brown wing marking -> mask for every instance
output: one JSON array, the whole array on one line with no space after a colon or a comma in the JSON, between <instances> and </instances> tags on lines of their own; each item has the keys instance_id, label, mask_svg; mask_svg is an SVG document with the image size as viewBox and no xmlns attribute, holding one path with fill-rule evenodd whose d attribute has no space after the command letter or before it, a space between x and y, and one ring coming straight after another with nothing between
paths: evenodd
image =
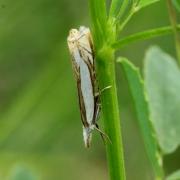
<instances>
[{"instance_id":1,"label":"brown wing marking","mask_svg":"<svg viewBox=\"0 0 180 180\"><path fill-rule=\"evenodd\" d=\"M93 121L92 120L93 124L96 124L98 119L99 119L99 115L101 110L100 100L100 96L98 95L94 97L95 104L94 108L94 112Z\"/></svg>"},{"instance_id":2,"label":"brown wing marking","mask_svg":"<svg viewBox=\"0 0 180 180\"><path fill-rule=\"evenodd\" d=\"M86 113L85 104L83 98L81 87L81 80L79 76L77 79L77 81L78 95L79 99L80 113L81 111L80 115L81 113L81 119L84 126L85 127L89 127L89 125L86 118ZM78 70L78 74L80 74L80 67Z\"/></svg>"},{"instance_id":3,"label":"brown wing marking","mask_svg":"<svg viewBox=\"0 0 180 180\"><path fill-rule=\"evenodd\" d=\"M92 55L93 63L89 62L93 65L91 66L94 66L94 53L92 48L91 51L90 51L79 43L78 42L78 46L81 51L81 54L85 57L88 57L86 56L85 55L83 52L84 51L90 55L91 57ZM91 49L91 45L90 43L90 47ZM85 59L86 59L87 58L85 58Z\"/></svg>"},{"instance_id":4,"label":"brown wing marking","mask_svg":"<svg viewBox=\"0 0 180 180\"><path fill-rule=\"evenodd\" d=\"M95 54L93 42L91 34L89 32L88 38L90 45L92 53L93 59L94 61L95 59Z\"/></svg>"},{"instance_id":5,"label":"brown wing marking","mask_svg":"<svg viewBox=\"0 0 180 180\"><path fill-rule=\"evenodd\" d=\"M78 67L75 60L73 53L71 51L71 53L72 67L75 78L77 80L79 76Z\"/></svg>"}]
</instances>

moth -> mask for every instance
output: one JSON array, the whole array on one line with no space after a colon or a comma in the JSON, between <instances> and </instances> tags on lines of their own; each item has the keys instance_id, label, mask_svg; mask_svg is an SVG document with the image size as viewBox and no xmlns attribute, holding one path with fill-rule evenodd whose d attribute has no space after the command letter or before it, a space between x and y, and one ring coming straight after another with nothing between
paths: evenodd
<instances>
[{"instance_id":1,"label":"moth","mask_svg":"<svg viewBox=\"0 0 180 180\"><path fill-rule=\"evenodd\" d=\"M85 145L85 147L89 147L91 142L92 136L92 131L95 129L100 132L100 133L103 138L104 133L99 129L97 122L99 116L100 108L100 94L96 78L94 57L93 44L90 31L87 27L82 26L78 29L80 30L75 29L71 29L68 36L67 41L72 60L72 65L77 83L78 94L79 100L79 104L81 116L81 118L83 126L83 137Z\"/></svg>"}]
</instances>

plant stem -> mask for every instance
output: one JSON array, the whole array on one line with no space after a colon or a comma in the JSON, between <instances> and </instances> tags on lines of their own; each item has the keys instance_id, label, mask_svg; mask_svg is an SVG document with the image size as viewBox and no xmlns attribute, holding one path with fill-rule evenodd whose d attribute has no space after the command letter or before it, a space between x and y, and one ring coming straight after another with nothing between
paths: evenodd
<instances>
[{"instance_id":1,"label":"plant stem","mask_svg":"<svg viewBox=\"0 0 180 180\"><path fill-rule=\"evenodd\" d=\"M177 22L176 13L173 7L172 1L171 0L167 0L167 4L169 15L170 20L172 27L174 35L176 48L177 57L180 64L180 37L177 27Z\"/></svg>"},{"instance_id":2,"label":"plant stem","mask_svg":"<svg viewBox=\"0 0 180 180\"><path fill-rule=\"evenodd\" d=\"M134 3L129 13L125 19L120 25L118 28L118 33L119 33L123 30L126 25L130 20L132 17L136 12L136 7Z\"/></svg>"},{"instance_id":3,"label":"plant stem","mask_svg":"<svg viewBox=\"0 0 180 180\"><path fill-rule=\"evenodd\" d=\"M111 3L109 15L110 18L114 17L115 19L115 17L118 18L122 17L122 16L124 13L129 3L129 1L127 0L120 0L123 2L121 2L118 0L112 0Z\"/></svg>"},{"instance_id":4,"label":"plant stem","mask_svg":"<svg viewBox=\"0 0 180 180\"><path fill-rule=\"evenodd\" d=\"M130 1L124 0L123 2L120 10L119 13L118 13L116 18L118 19L122 18L122 17L126 10L128 6L129 2Z\"/></svg>"},{"instance_id":5,"label":"plant stem","mask_svg":"<svg viewBox=\"0 0 180 180\"><path fill-rule=\"evenodd\" d=\"M116 86L115 69L115 61L114 56L115 50L111 48L111 44L115 41L116 37L116 27L114 24L114 18L106 18L106 6L104 0L89 0L91 17L92 21L92 29L93 35L94 49L96 61L96 70L98 78L100 89L102 89L108 86L111 86L111 88L106 90L101 93L101 101L105 132L109 136L111 143L109 142L106 143L106 151L108 167L111 180L125 180L125 175L124 160L122 138L121 136L120 119L118 102ZM111 11L113 17L116 10L116 6L119 0L113 0L112 3L113 3Z\"/></svg>"},{"instance_id":6,"label":"plant stem","mask_svg":"<svg viewBox=\"0 0 180 180\"><path fill-rule=\"evenodd\" d=\"M173 33L173 28L170 26L166 26L168 27L163 27L149 30L142 32L133 34L119 40L113 44L112 45L113 48L116 49L123 47L130 44L131 43L144 40L150 39L161 36ZM180 30L180 25L176 26L176 28L179 32Z\"/></svg>"},{"instance_id":7,"label":"plant stem","mask_svg":"<svg viewBox=\"0 0 180 180\"><path fill-rule=\"evenodd\" d=\"M125 173L124 162L123 147L121 134L120 119L118 102L116 85L115 72L114 51L112 48L108 47L103 47L98 53L96 58L98 79L100 84L100 88L102 89L108 86L111 86L111 88L105 91L101 94L102 111L103 113L104 125L105 131L109 137L111 141L106 143L107 160L108 162L110 177L111 180L125 180Z\"/></svg>"}]
</instances>

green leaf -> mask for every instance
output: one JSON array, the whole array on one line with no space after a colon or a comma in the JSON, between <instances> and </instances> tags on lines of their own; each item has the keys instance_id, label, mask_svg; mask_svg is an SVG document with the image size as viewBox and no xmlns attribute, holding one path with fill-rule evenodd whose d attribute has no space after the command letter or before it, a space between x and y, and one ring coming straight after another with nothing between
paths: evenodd
<instances>
[{"instance_id":1,"label":"green leaf","mask_svg":"<svg viewBox=\"0 0 180 180\"><path fill-rule=\"evenodd\" d=\"M144 31L133 34L130 35L120 39L120 40L117 41L113 44L112 45L113 48L117 49L130 44L136 42L144 40L146 40L161 36L167 35L174 32L173 31L173 30L171 26L164 26L166 27L154 28L156 29L151 29ZM180 25L177 25L177 30L180 31Z\"/></svg>"},{"instance_id":2,"label":"green leaf","mask_svg":"<svg viewBox=\"0 0 180 180\"><path fill-rule=\"evenodd\" d=\"M161 1L159 0L140 0L138 4L138 8L140 9L150 5L156 2Z\"/></svg>"},{"instance_id":3,"label":"green leaf","mask_svg":"<svg viewBox=\"0 0 180 180\"><path fill-rule=\"evenodd\" d=\"M176 150L180 143L180 90L180 71L174 59L157 47L151 47L148 51L145 58L145 84L148 94L149 101L150 105L151 119L155 129L160 146L162 150L165 154L171 153Z\"/></svg>"},{"instance_id":4,"label":"green leaf","mask_svg":"<svg viewBox=\"0 0 180 180\"><path fill-rule=\"evenodd\" d=\"M172 0L173 4L180 13L180 0Z\"/></svg>"},{"instance_id":5,"label":"green leaf","mask_svg":"<svg viewBox=\"0 0 180 180\"><path fill-rule=\"evenodd\" d=\"M180 170L177 171L168 176L166 180L176 180L180 179Z\"/></svg>"},{"instance_id":6,"label":"green leaf","mask_svg":"<svg viewBox=\"0 0 180 180\"><path fill-rule=\"evenodd\" d=\"M144 142L147 154L157 177L162 177L163 171L162 173L161 162L161 158L159 152L158 153L157 143L154 137L153 132L154 132L152 128L150 119L149 118L148 104L146 98L144 90L144 84L142 79L140 75L139 69L137 68L126 59L124 58L120 58L119 57L118 62L120 62L123 69L127 78L127 79L133 99L134 103L135 111L136 109L137 118Z\"/></svg>"}]
</instances>

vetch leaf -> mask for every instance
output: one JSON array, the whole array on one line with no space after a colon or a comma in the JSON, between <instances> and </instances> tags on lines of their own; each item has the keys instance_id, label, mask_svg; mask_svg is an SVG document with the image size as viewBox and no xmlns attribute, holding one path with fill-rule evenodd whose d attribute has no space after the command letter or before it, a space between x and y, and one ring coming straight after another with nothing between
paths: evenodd
<instances>
[{"instance_id":1,"label":"vetch leaf","mask_svg":"<svg viewBox=\"0 0 180 180\"><path fill-rule=\"evenodd\" d=\"M168 176L166 180L176 180L180 179L180 170L176 171L170 175Z\"/></svg>"},{"instance_id":2,"label":"vetch leaf","mask_svg":"<svg viewBox=\"0 0 180 180\"><path fill-rule=\"evenodd\" d=\"M136 33L125 37L120 39L121 40L118 40L111 46L115 49L117 49L130 44L131 43L140 41L145 40L151 39L156 37L161 36L167 35L173 33L172 27L170 26L165 26L167 27L162 27L148 30ZM180 31L180 25L178 25L177 28L178 31Z\"/></svg>"},{"instance_id":3,"label":"vetch leaf","mask_svg":"<svg viewBox=\"0 0 180 180\"><path fill-rule=\"evenodd\" d=\"M165 53L158 47L151 47L148 51L145 58L145 84L148 94L149 101L150 105L151 119L155 129L160 146L162 150L165 154L171 153L176 150L180 143L180 96L179 92L180 88L180 71L175 61L172 57Z\"/></svg>"},{"instance_id":4,"label":"vetch leaf","mask_svg":"<svg viewBox=\"0 0 180 180\"><path fill-rule=\"evenodd\" d=\"M148 103L147 103L145 94L144 89L144 83L142 79L138 68L137 68L125 58L120 58L119 57L118 62L120 62L123 69L127 78L128 83L130 88L130 91L132 95L137 116L137 118L144 142L144 143L146 150L148 156L157 178L162 177L163 171L162 173L161 163L161 159L160 155L158 151L157 144L156 140L153 135L153 131L149 117Z\"/></svg>"},{"instance_id":5,"label":"vetch leaf","mask_svg":"<svg viewBox=\"0 0 180 180\"><path fill-rule=\"evenodd\" d=\"M148 6L154 3L160 1L158 0L140 0L138 4L138 8L140 8L140 9L144 7Z\"/></svg>"},{"instance_id":6,"label":"vetch leaf","mask_svg":"<svg viewBox=\"0 0 180 180\"><path fill-rule=\"evenodd\" d=\"M180 13L180 0L172 0L173 4Z\"/></svg>"}]
</instances>

